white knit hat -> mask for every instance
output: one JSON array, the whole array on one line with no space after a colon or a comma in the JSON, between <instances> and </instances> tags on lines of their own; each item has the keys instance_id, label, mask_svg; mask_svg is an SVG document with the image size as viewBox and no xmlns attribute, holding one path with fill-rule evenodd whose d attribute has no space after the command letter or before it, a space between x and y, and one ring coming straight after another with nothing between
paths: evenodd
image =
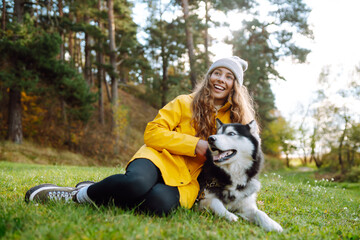
<instances>
[{"instance_id":1,"label":"white knit hat","mask_svg":"<svg viewBox=\"0 0 360 240\"><path fill-rule=\"evenodd\" d=\"M248 66L248 63L244 60L236 56L232 56L232 57L223 58L216 61L211 65L207 73L207 75L212 73L213 70L220 67L224 67L230 70L238 81L240 85L240 87L243 83L243 72L245 72Z\"/></svg>"}]
</instances>

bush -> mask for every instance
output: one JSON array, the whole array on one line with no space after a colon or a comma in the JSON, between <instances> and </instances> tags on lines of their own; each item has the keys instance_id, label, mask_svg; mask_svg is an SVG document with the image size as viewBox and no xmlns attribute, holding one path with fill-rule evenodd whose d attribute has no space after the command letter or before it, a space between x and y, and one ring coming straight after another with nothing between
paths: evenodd
<instances>
[{"instance_id":1,"label":"bush","mask_svg":"<svg viewBox=\"0 0 360 240\"><path fill-rule=\"evenodd\" d=\"M359 166L351 168L346 174L345 174L343 179L341 180L348 182L360 182L360 166Z\"/></svg>"},{"instance_id":2,"label":"bush","mask_svg":"<svg viewBox=\"0 0 360 240\"><path fill-rule=\"evenodd\" d=\"M265 156L265 162L263 171L268 172L270 172L278 170L284 169L285 165L284 161L278 158L272 156L266 155Z\"/></svg>"}]
</instances>

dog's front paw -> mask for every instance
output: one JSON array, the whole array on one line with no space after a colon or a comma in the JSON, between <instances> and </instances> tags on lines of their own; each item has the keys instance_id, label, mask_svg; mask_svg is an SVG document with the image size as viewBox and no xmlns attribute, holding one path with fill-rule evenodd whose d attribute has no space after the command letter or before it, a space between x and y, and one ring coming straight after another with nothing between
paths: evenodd
<instances>
[{"instance_id":1,"label":"dog's front paw","mask_svg":"<svg viewBox=\"0 0 360 240\"><path fill-rule=\"evenodd\" d=\"M272 231L281 232L283 231L283 227L282 229L281 225L276 222L274 222L272 228L271 232Z\"/></svg>"},{"instance_id":2,"label":"dog's front paw","mask_svg":"<svg viewBox=\"0 0 360 240\"><path fill-rule=\"evenodd\" d=\"M282 232L283 230L283 229L280 224L279 224L276 222L272 220L272 221L268 223L265 226L264 224L264 228L268 231Z\"/></svg>"},{"instance_id":3,"label":"dog's front paw","mask_svg":"<svg viewBox=\"0 0 360 240\"><path fill-rule=\"evenodd\" d=\"M230 222L234 222L238 221L238 218L240 218L236 215L230 212L229 211L226 215L226 219L230 221Z\"/></svg>"}]
</instances>

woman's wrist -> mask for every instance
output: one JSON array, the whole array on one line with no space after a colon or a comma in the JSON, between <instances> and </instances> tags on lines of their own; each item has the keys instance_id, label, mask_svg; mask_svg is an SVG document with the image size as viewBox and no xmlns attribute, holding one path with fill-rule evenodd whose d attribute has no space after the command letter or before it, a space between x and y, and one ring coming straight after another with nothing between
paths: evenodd
<instances>
[{"instance_id":1,"label":"woman's wrist","mask_svg":"<svg viewBox=\"0 0 360 240\"><path fill-rule=\"evenodd\" d=\"M206 152L208 148L208 142L204 140L200 139L197 144L195 150L195 154L198 155L205 157Z\"/></svg>"}]
</instances>

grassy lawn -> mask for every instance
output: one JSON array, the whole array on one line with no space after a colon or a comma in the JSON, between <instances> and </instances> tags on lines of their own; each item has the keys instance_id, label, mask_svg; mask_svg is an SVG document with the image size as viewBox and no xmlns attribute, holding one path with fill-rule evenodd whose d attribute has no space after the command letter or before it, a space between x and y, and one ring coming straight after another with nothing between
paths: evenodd
<instances>
[{"instance_id":1,"label":"grassy lawn","mask_svg":"<svg viewBox=\"0 0 360 240\"><path fill-rule=\"evenodd\" d=\"M326 180L315 180L312 172L283 171L274 173L263 173L261 177L262 187L258 199L258 207L283 226L284 230L283 234L273 233L267 233L257 226L241 219L238 223L230 223L208 212L202 212L194 210L178 209L174 214L162 218L133 213L131 210L124 210L113 207L107 207L97 208L87 205L53 203L44 205L38 204L25 204L24 199L24 194L30 187L43 183L53 183L64 186L74 186L78 181L89 180L97 181L107 176L122 171L122 169L97 167L81 167L40 165L4 162L0 162L0 239L172 239L360 239L360 184L341 184Z\"/></svg>"}]
</instances>

